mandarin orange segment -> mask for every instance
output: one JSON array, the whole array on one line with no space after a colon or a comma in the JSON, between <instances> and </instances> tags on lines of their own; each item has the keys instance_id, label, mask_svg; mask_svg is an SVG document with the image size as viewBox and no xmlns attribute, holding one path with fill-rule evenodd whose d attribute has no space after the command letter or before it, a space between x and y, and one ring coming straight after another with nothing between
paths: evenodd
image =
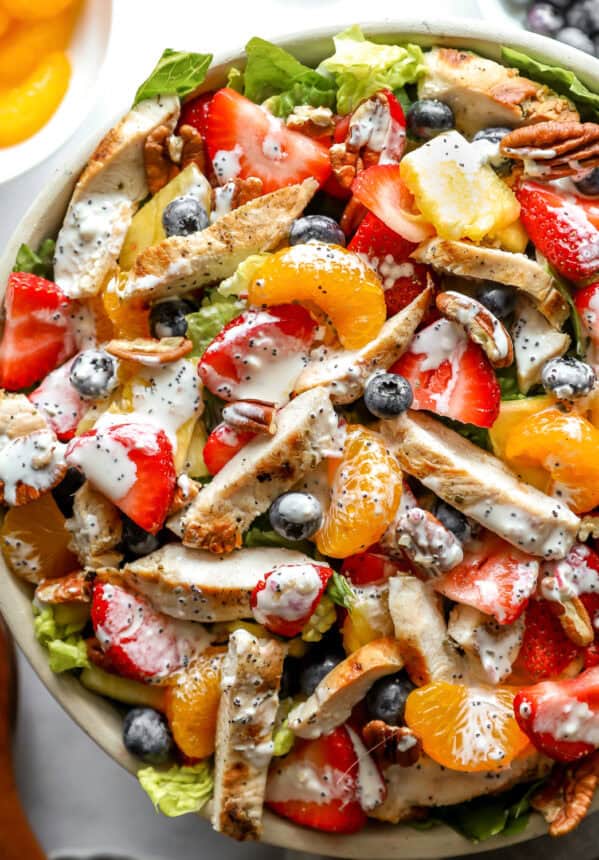
<instances>
[{"instance_id":1,"label":"mandarin orange segment","mask_svg":"<svg viewBox=\"0 0 599 860\"><path fill-rule=\"evenodd\" d=\"M541 466L551 475L553 495L563 499L576 513L588 512L599 504L599 461L596 454L599 449L599 430L578 413L564 413L556 408L550 408L531 416L515 426L508 435L505 446L505 458L516 470L519 465L530 466Z\"/></svg>"},{"instance_id":2,"label":"mandarin orange segment","mask_svg":"<svg viewBox=\"0 0 599 860\"><path fill-rule=\"evenodd\" d=\"M355 254L339 246L315 242L284 248L268 258L249 287L249 303L258 306L294 302L313 304L324 312L336 329L341 344L348 349L356 349L365 345L377 335L386 318L386 308L383 288L375 273Z\"/></svg>"},{"instance_id":3,"label":"mandarin orange segment","mask_svg":"<svg viewBox=\"0 0 599 860\"><path fill-rule=\"evenodd\" d=\"M19 577L38 582L43 579L59 577L79 568L79 561L67 547L71 536L65 527L65 519L50 493L46 493L36 500L26 505L9 509L0 528L0 547L4 558L11 571Z\"/></svg>"},{"instance_id":4,"label":"mandarin orange segment","mask_svg":"<svg viewBox=\"0 0 599 860\"><path fill-rule=\"evenodd\" d=\"M150 337L149 309L142 301L134 300L127 302L123 301L116 289L108 288L101 294L105 313L114 328L113 336L117 338L133 339Z\"/></svg>"},{"instance_id":5,"label":"mandarin orange segment","mask_svg":"<svg viewBox=\"0 0 599 860\"><path fill-rule=\"evenodd\" d=\"M220 687L221 667L226 651L225 647L211 647L202 653L199 658L178 674L175 684L166 689L165 708L174 740L183 753L192 758L204 758L214 753L217 715L221 692Z\"/></svg>"},{"instance_id":6,"label":"mandarin orange segment","mask_svg":"<svg viewBox=\"0 0 599 860\"><path fill-rule=\"evenodd\" d=\"M323 554L338 558L343 558L361 551L378 541L393 518L399 504L402 488L402 473L397 461L388 451L381 436L358 425L348 425L342 459L334 461L337 465L331 480L331 504L324 517L323 524L315 537L318 550Z\"/></svg>"},{"instance_id":7,"label":"mandarin orange segment","mask_svg":"<svg viewBox=\"0 0 599 860\"><path fill-rule=\"evenodd\" d=\"M28 21L48 18L57 15L73 4L74 0L0 0L0 6L9 16Z\"/></svg>"},{"instance_id":8,"label":"mandarin orange segment","mask_svg":"<svg viewBox=\"0 0 599 860\"><path fill-rule=\"evenodd\" d=\"M12 146L32 136L48 121L58 108L67 90L71 73L70 63L65 53L57 50L41 60L21 83L0 92L0 147Z\"/></svg>"},{"instance_id":9,"label":"mandarin orange segment","mask_svg":"<svg viewBox=\"0 0 599 860\"><path fill-rule=\"evenodd\" d=\"M0 40L0 86L14 86L24 79L34 68L43 56L53 51L67 49L79 9L77 4L61 14L46 20L42 20L31 23L14 22ZM0 35L3 35L2 24L4 12L0 4Z\"/></svg>"},{"instance_id":10,"label":"mandarin orange segment","mask_svg":"<svg viewBox=\"0 0 599 860\"><path fill-rule=\"evenodd\" d=\"M425 752L436 762L452 770L467 772L500 770L508 766L514 758L530 743L518 726L513 713L513 700L517 690L507 687L472 687L440 681L436 681L414 690L407 699L405 715L406 723L421 740Z\"/></svg>"}]
</instances>

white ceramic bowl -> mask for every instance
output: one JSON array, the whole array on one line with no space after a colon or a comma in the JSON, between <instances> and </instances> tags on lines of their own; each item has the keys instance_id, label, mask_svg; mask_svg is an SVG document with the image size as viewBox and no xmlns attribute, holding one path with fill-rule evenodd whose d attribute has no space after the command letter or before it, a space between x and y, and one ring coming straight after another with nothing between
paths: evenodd
<instances>
[{"instance_id":1,"label":"white ceramic bowl","mask_svg":"<svg viewBox=\"0 0 599 860\"><path fill-rule=\"evenodd\" d=\"M0 183L5 182L29 170L51 155L77 130L93 107L96 95L99 91L101 72L109 45L112 22L113 0L85 0L67 51L72 67L71 79L65 97L55 113L45 125L32 137L14 146L0 149Z\"/></svg>"},{"instance_id":2,"label":"white ceramic bowl","mask_svg":"<svg viewBox=\"0 0 599 860\"><path fill-rule=\"evenodd\" d=\"M349 836L334 836L301 828L266 811L263 840L271 844L334 857L391 859L436 858L467 854L511 845L543 834L547 829L539 815L533 816L525 832L512 838L493 838L476 847L447 827L438 827L422 832L407 827L371 823L363 832ZM86 733L116 761L134 774L140 763L127 753L121 739L121 716L108 701L87 691L73 676L56 676L49 670L46 654L34 638L31 607L31 587L10 575L0 558L0 608L17 642L50 692ZM493 27L493 36L486 22L454 19L447 21L380 22L362 25L366 34L390 41L415 41L426 47L437 44L476 50L493 59L500 59L500 46L505 43L553 64L570 67L590 87L599 90L599 61L566 46L533 34ZM4 284L12 267L19 244L26 241L35 247L44 237L54 235L60 226L73 185L91 151L91 147L42 192L16 230L0 262L0 285ZM346 26L341 22L334 30L327 28L279 38L277 42L308 64L315 64L332 51L331 35ZM219 57L205 82L205 90L223 85L229 66L241 62L242 50L233 50L229 55Z\"/></svg>"}]
</instances>

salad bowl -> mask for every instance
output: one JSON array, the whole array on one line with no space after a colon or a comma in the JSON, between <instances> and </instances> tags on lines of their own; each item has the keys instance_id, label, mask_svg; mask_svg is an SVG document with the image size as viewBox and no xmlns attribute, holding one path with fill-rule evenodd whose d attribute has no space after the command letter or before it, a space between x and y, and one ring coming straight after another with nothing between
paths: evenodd
<instances>
[{"instance_id":1,"label":"salad bowl","mask_svg":"<svg viewBox=\"0 0 599 860\"><path fill-rule=\"evenodd\" d=\"M367 855L379 858L434 858L460 855L507 846L544 834L546 826L540 816L533 814L525 830L514 835L489 839L478 847L442 824L427 830L417 830L410 827L370 823L364 831L350 836L332 835L303 829L266 811L262 841L275 845L330 856L356 858ZM48 665L46 653L35 638L31 618L31 595L27 584L9 575L4 563L0 560L0 609L16 640L42 681L78 725L113 759L133 774L139 769L139 761L127 753L122 743L122 719L117 710L106 700L89 692L73 676L53 674ZM483 22L457 20L373 22L362 26L365 36L387 42L413 42L425 47L437 45L470 49L495 60L501 60L501 46L510 46L546 63L570 69L592 90L599 91L599 62L566 46L535 35L508 30L489 33L489 25ZM42 192L16 230L0 261L0 283L4 285L22 242L35 247L46 237L56 233L62 221L75 182L93 147L87 145L76 160ZM332 50L331 36L340 26L280 37L275 42L309 65L314 66ZM230 67L243 65L243 52L232 50L230 54L220 57L208 74L202 89L210 90L223 85Z\"/></svg>"}]
</instances>

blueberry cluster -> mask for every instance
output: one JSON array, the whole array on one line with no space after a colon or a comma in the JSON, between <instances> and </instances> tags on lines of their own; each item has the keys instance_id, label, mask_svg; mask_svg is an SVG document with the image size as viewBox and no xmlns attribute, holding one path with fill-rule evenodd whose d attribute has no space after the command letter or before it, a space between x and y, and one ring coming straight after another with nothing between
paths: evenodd
<instances>
[{"instance_id":1,"label":"blueberry cluster","mask_svg":"<svg viewBox=\"0 0 599 860\"><path fill-rule=\"evenodd\" d=\"M585 52L599 56L599 0L545 0L531 4L527 14L527 27L534 32L544 35L554 37L560 41Z\"/></svg>"}]
</instances>

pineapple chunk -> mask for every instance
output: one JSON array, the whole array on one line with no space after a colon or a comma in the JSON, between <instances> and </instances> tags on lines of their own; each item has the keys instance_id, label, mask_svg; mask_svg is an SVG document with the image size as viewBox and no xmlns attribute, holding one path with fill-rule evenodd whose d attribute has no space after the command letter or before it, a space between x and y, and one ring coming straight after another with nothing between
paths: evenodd
<instances>
[{"instance_id":1,"label":"pineapple chunk","mask_svg":"<svg viewBox=\"0 0 599 860\"><path fill-rule=\"evenodd\" d=\"M545 395L518 400L502 401L498 417L489 431L489 436L494 454L505 462L514 470L520 479L546 493L551 482L550 474L541 467L519 465L516 467L505 458L506 441L511 431L524 420L541 411L554 405L554 399Z\"/></svg>"},{"instance_id":2,"label":"pineapple chunk","mask_svg":"<svg viewBox=\"0 0 599 860\"><path fill-rule=\"evenodd\" d=\"M193 428L193 432L187 448L183 471L191 477L196 478L209 477L210 474L205 464L203 456L203 451L208 435L204 424L202 420L198 420Z\"/></svg>"},{"instance_id":3,"label":"pineapple chunk","mask_svg":"<svg viewBox=\"0 0 599 860\"><path fill-rule=\"evenodd\" d=\"M426 220L433 224L439 236L446 239L469 239L479 243L485 236L498 234L518 219L520 212L520 207L515 195L484 160L484 150L473 143L469 142L455 130L437 137L405 156L400 164L400 176L413 195L420 211Z\"/></svg>"},{"instance_id":4,"label":"pineapple chunk","mask_svg":"<svg viewBox=\"0 0 599 860\"><path fill-rule=\"evenodd\" d=\"M186 194L196 197L209 214L211 207L211 188L209 182L193 162L163 188L145 205L139 210L132 220L122 248L119 263L123 270L129 270L140 252L146 248L159 242L166 238L162 223L162 213L166 206L175 198Z\"/></svg>"},{"instance_id":5,"label":"pineapple chunk","mask_svg":"<svg viewBox=\"0 0 599 860\"><path fill-rule=\"evenodd\" d=\"M504 228L488 236L489 244L513 253L524 253L528 244L529 240L528 236L519 217L516 221Z\"/></svg>"}]
</instances>

